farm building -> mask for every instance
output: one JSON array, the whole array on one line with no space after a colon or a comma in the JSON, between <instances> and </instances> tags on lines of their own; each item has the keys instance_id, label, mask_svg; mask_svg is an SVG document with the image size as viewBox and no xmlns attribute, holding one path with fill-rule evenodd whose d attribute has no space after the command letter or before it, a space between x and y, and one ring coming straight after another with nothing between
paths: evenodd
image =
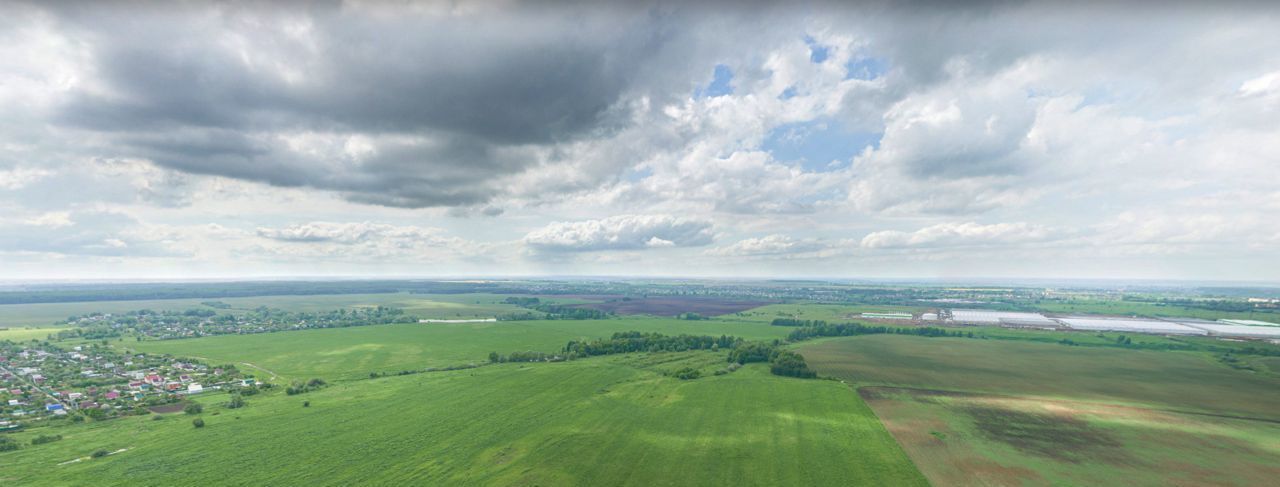
<instances>
[{"instance_id":1,"label":"farm building","mask_svg":"<svg viewBox=\"0 0 1280 487\"><path fill-rule=\"evenodd\" d=\"M1067 325L1072 329L1092 331L1112 331L1155 334L1190 335L1207 335L1208 333L1201 329L1172 322L1155 320L1124 318L1108 318L1075 316L1061 318L1057 320Z\"/></svg>"},{"instance_id":2,"label":"farm building","mask_svg":"<svg viewBox=\"0 0 1280 487\"><path fill-rule=\"evenodd\" d=\"M190 383L187 388L187 392L190 394L194 394L198 393L203 392L203 386L198 383Z\"/></svg>"},{"instance_id":3,"label":"farm building","mask_svg":"<svg viewBox=\"0 0 1280 487\"><path fill-rule=\"evenodd\" d=\"M1179 323L1188 326L1200 329L1207 331L1209 335L1218 336L1236 337L1247 338L1280 338L1280 327L1262 326L1251 326L1218 322L1181 321L1180 319Z\"/></svg>"},{"instance_id":4,"label":"farm building","mask_svg":"<svg viewBox=\"0 0 1280 487\"><path fill-rule=\"evenodd\" d=\"M957 324L988 325L1033 326L1056 327L1058 323L1038 313L983 310L951 310L951 321Z\"/></svg>"},{"instance_id":5,"label":"farm building","mask_svg":"<svg viewBox=\"0 0 1280 487\"><path fill-rule=\"evenodd\" d=\"M909 320L913 319L913 315L909 313L861 313L861 318L874 319L901 320Z\"/></svg>"},{"instance_id":6,"label":"farm building","mask_svg":"<svg viewBox=\"0 0 1280 487\"><path fill-rule=\"evenodd\" d=\"M1217 320L1221 323L1230 325L1253 326L1261 326L1280 327L1280 324L1263 321L1253 320L1228 319Z\"/></svg>"},{"instance_id":7,"label":"farm building","mask_svg":"<svg viewBox=\"0 0 1280 487\"><path fill-rule=\"evenodd\" d=\"M935 313L924 313L920 316L922 321L937 321L939 316Z\"/></svg>"}]
</instances>

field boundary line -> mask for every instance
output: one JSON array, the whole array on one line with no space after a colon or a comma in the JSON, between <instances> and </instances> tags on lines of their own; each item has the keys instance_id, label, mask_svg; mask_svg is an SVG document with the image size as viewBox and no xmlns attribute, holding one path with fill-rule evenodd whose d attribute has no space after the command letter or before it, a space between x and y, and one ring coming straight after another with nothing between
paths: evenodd
<instances>
[{"instance_id":1,"label":"field boundary line","mask_svg":"<svg viewBox=\"0 0 1280 487\"><path fill-rule=\"evenodd\" d=\"M1027 395L1018 395L1003 393L994 393L928 388L907 387L884 385L861 385L853 388L865 400L861 393L862 389L896 389L906 391L943 394L962 396L984 396L1005 399L1041 399L1061 402L1087 404L1135 410L1147 410L1179 414L1261 422L1276 424L1280 424L1280 419L1274 419L1230 414L1202 412L1155 406L1148 407L1075 399L1051 399L1045 396Z\"/></svg>"}]
</instances>

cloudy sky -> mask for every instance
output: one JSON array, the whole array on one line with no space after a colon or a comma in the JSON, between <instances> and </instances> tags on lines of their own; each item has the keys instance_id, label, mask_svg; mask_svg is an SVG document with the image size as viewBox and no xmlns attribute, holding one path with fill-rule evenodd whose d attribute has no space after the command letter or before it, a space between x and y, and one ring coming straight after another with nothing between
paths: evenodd
<instances>
[{"instance_id":1,"label":"cloudy sky","mask_svg":"<svg viewBox=\"0 0 1280 487\"><path fill-rule=\"evenodd\" d=\"M566 2L335 3L264 5L26 4L0 4L0 279L316 276L599 275L883 277L1090 277L1280 281L1280 9L1261 3L1162 7L1000 2L960 9L882 4L666 4L576 7Z\"/></svg>"}]
</instances>

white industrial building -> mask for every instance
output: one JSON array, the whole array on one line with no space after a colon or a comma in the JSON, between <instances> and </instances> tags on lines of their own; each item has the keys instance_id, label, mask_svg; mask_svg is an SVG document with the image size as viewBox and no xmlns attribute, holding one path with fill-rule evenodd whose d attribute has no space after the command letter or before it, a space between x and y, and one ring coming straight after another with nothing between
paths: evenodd
<instances>
[{"instance_id":1,"label":"white industrial building","mask_svg":"<svg viewBox=\"0 0 1280 487\"><path fill-rule=\"evenodd\" d=\"M1122 318L1076 317L1064 317L1057 320L1067 325L1072 329L1094 331L1110 331L1157 334L1200 335L1208 335L1206 331L1198 328L1166 321Z\"/></svg>"},{"instance_id":2,"label":"white industrial building","mask_svg":"<svg viewBox=\"0 0 1280 487\"><path fill-rule=\"evenodd\" d=\"M1038 313L1003 311L981 310L951 310L951 321L957 324L989 325L1032 326L1056 327L1058 323Z\"/></svg>"}]
</instances>

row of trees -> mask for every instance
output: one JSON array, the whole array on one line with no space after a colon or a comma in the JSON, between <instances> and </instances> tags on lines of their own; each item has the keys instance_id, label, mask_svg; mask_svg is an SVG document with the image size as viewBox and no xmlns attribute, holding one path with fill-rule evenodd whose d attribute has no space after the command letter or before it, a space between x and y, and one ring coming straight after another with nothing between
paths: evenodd
<instances>
[{"instance_id":1,"label":"row of trees","mask_svg":"<svg viewBox=\"0 0 1280 487\"><path fill-rule=\"evenodd\" d=\"M790 341L801 341L816 337L829 337L882 334L912 335L930 337L974 337L973 332L951 331L934 327L911 327L907 328L865 325L857 323L831 324L822 323L803 327L792 331L786 338Z\"/></svg>"},{"instance_id":2,"label":"row of trees","mask_svg":"<svg viewBox=\"0 0 1280 487\"><path fill-rule=\"evenodd\" d=\"M608 318L611 314L600 310L572 305L546 304L536 297L508 297L502 302L523 307L532 310L530 311L500 315L496 318L500 321L551 320L577 320L600 319Z\"/></svg>"},{"instance_id":3,"label":"row of trees","mask_svg":"<svg viewBox=\"0 0 1280 487\"><path fill-rule=\"evenodd\" d=\"M775 318L771 323L772 326L800 327L811 326L823 326L827 324L825 321L819 320L804 320L792 318Z\"/></svg>"},{"instance_id":4,"label":"row of trees","mask_svg":"<svg viewBox=\"0 0 1280 487\"><path fill-rule=\"evenodd\" d=\"M537 362L560 361L566 360L566 356L534 351L521 351L519 352L513 352L507 355L501 355L496 352L491 352L488 360L492 363L521 362Z\"/></svg>"},{"instance_id":5,"label":"row of trees","mask_svg":"<svg viewBox=\"0 0 1280 487\"><path fill-rule=\"evenodd\" d=\"M740 364L755 362L768 362L770 366L770 371L775 375L803 378L814 378L818 374L809 368L802 355L782 348L782 342L775 340L771 342L743 342L730 351L728 359L731 363Z\"/></svg>"},{"instance_id":6,"label":"row of trees","mask_svg":"<svg viewBox=\"0 0 1280 487\"><path fill-rule=\"evenodd\" d=\"M728 350L729 368L716 371L716 375L732 372L743 364L758 362L770 362L770 371L776 375L805 378L816 378L816 373L808 368L802 356L782 348L783 342L776 340L769 342L748 342L736 337L722 335L718 337L689 335L670 336L654 333L630 331L614 333L610 338L585 341L570 341L558 355L532 351L516 352L507 355L491 352L488 359L492 363L560 361L592 356L641 352L679 352L695 350ZM695 379L702 375L698 369L684 368L667 374L684 380Z\"/></svg>"},{"instance_id":7,"label":"row of trees","mask_svg":"<svg viewBox=\"0 0 1280 487\"><path fill-rule=\"evenodd\" d=\"M741 339L723 335L719 337L686 335L668 336L656 333L648 333L632 331L614 333L610 338L585 341L570 341L562 350L568 358L635 352L661 352L697 350L716 350L734 347Z\"/></svg>"}]
</instances>

